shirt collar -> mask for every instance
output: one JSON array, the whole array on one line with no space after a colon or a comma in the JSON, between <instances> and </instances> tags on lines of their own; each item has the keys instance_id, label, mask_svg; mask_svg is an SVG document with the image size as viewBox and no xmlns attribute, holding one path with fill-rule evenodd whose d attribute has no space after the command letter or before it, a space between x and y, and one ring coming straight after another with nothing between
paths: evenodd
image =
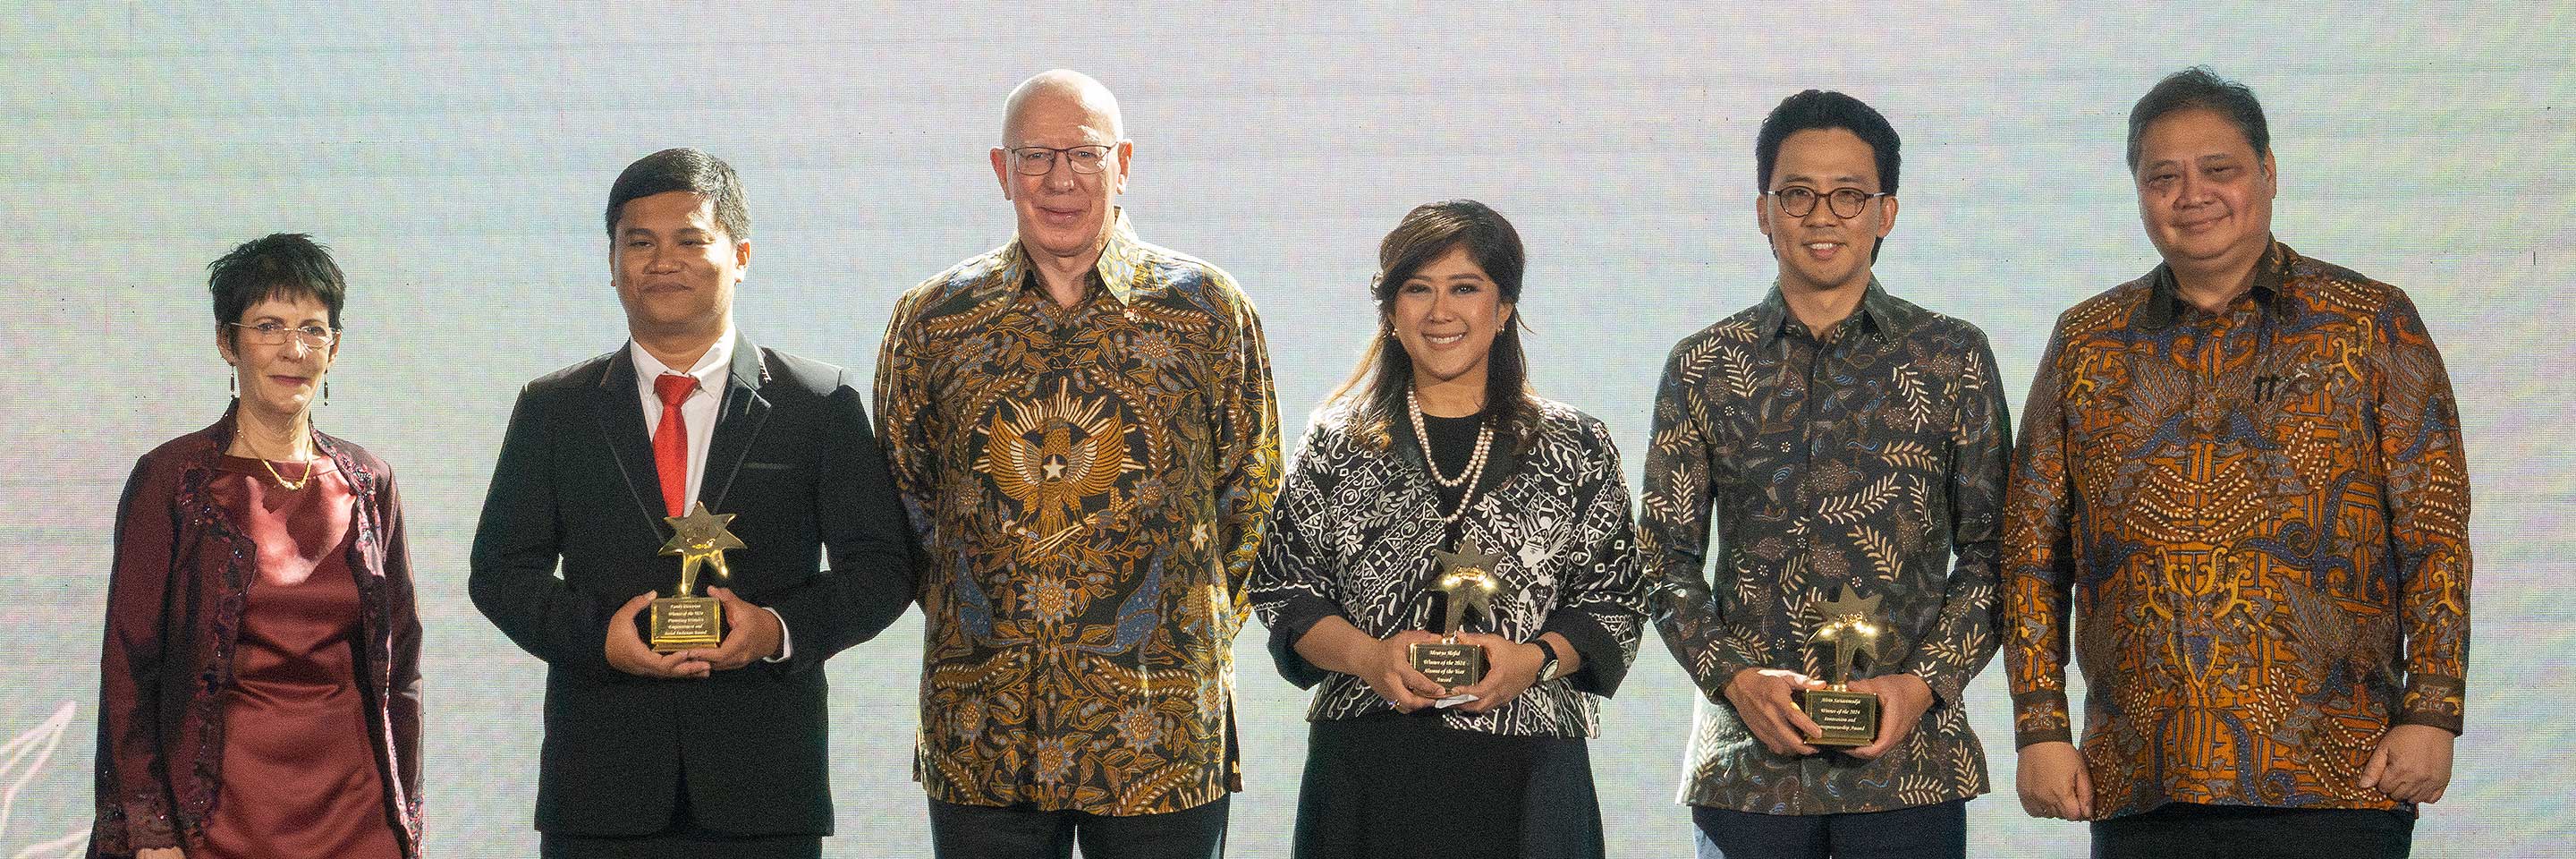
<instances>
[{"instance_id":1,"label":"shirt collar","mask_svg":"<svg viewBox=\"0 0 2576 859\"><path fill-rule=\"evenodd\" d=\"M2176 324L2192 306L2179 295L2177 282L2168 263L2160 263L2149 276L2149 291L2144 304L2133 317L2133 326L2142 331L2160 330ZM2288 284L2288 273L2297 254L2285 244L2274 239L2254 268L2249 292L2258 308L2270 309Z\"/></svg>"},{"instance_id":2,"label":"shirt collar","mask_svg":"<svg viewBox=\"0 0 2576 859\"><path fill-rule=\"evenodd\" d=\"M1868 333L1883 344L1902 337L1914 320L1915 314L1887 293L1873 275L1852 318L1858 320L1859 329ZM1795 319L1776 280L1765 300L1756 308L1755 322L1758 331L1767 338L1774 338L1784 333Z\"/></svg>"},{"instance_id":3,"label":"shirt collar","mask_svg":"<svg viewBox=\"0 0 2576 859\"><path fill-rule=\"evenodd\" d=\"M1113 219L1106 242L1092 271L1113 300L1123 305L1130 303L1144 256L1144 246L1136 236L1122 206L1113 210ZM1034 282L1035 268L1020 240L1016 237L1003 249L1004 267L991 283L994 288L1003 290L1023 288Z\"/></svg>"},{"instance_id":4,"label":"shirt collar","mask_svg":"<svg viewBox=\"0 0 2576 859\"><path fill-rule=\"evenodd\" d=\"M684 373L697 379L699 392L721 392L731 369L731 362L737 339L737 331L729 325L724 334ZM654 397L654 380L663 374L680 372L669 367L653 356L639 344L630 340L629 352L636 369L638 384L647 397Z\"/></svg>"}]
</instances>

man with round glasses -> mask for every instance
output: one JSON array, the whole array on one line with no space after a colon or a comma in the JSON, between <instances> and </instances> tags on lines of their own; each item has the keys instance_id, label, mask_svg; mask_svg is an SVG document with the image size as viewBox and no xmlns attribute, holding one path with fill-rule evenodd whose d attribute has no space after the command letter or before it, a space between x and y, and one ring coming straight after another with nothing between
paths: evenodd
<instances>
[{"instance_id":1,"label":"man with round glasses","mask_svg":"<svg viewBox=\"0 0 2576 859\"><path fill-rule=\"evenodd\" d=\"M1778 263L1775 287L1764 301L1686 338L1675 348L1658 391L1641 520L1646 565L1658 591L1649 608L1663 638L1701 691L1681 801L1691 806L1701 857L1811 859L1833 856L1965 856L1965 801L1988 790L1982 749L1968 722L1961 692L1996 650L1992 619L2009 423L1991 349L1979 328L1889 295L1872 275L1872 261L1898 215L1899 137L1878 111L1843 93L1809 90L1782 101L1758 132L1756 220ZM1829 649L1813 646L1820 633L1857 618L1885 631L1848 688L1877 696L1874 736L1829 746L1798 694L1821 687Z\"/></svg>"},{"instance_id":2,"label":"man with round glasses","mask_svg":"<svg viewBox=\"0 0 2576 859\"><path fill-rule=\"evenodd\" d=\"M1222 269L1139 240L1119 206L1133 147L1123 136L1116 99L1096 79L1059 69L1026 80L1006 101L1002 142L989 153L995 176L1016 214L1016 238L906 292L891 319L878 366L877 402L898 490L928 555L917 595L926 621L916 772L928 795L932 846L937 856L1020 857L1090 856L1207 857L1223 853L1229 794L1241 789L1232 707L1232 641L1248 610L1242 590L1279 477L1279 445L1268 363L1255 310Z\"/></svg>"}]
</instances>

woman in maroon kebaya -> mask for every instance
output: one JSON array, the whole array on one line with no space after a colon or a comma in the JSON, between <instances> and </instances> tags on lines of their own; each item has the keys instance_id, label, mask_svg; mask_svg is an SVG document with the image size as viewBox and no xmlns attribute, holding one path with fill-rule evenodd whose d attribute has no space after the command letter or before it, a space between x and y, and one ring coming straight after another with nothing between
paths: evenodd
<instances>
[{"instance_id":1,"label":"woman in maroon kebaya","mask_svg":"<svg viewBox=\"0 0 2576 859\"><path fill-rule=\"evenodd\" d=\"M362 449L314 429L310 409L339 350L343 276L324 248L302 235L278 234L244 244L210 266L218 352L234 369L238 399L215 425L165 443L138 461L119 505L102 659L93 856L397 859L417 856L420 843L418 626L397 491L389 467Z\"/></svg>"}]
</instances>

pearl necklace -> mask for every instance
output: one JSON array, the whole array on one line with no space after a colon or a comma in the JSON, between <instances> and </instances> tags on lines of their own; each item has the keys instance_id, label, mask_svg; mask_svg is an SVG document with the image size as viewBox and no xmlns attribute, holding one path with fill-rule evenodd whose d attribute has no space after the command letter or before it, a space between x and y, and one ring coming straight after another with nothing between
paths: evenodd
<instances>
[{"instance_id":1,"label":"pearl necklace","mask_svg":"<svg viewBox=\"0 0 2576 859\"><path fill-rule=\"evenodd\" d=\"M1432 453L1426 423L1415 394L1407 392L1408 411L1417 442L1427 468L1434 479L1443 488L1467 487L1456 508L1445 517L1443 524L1453 523L1462 516L1471 503L1475 484L1485 467L1490 450L1493 433L1491 423L1480 419L1477 437L1468 465L1458 477L1451 478L1441 474L1440 467Z\"/></svg>"}]
</instances>

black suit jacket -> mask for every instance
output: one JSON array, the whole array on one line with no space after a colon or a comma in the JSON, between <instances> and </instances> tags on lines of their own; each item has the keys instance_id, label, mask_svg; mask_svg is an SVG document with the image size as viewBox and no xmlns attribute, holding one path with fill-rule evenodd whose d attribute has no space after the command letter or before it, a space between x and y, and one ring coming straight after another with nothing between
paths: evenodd
<instances>
[{"instance_id":1,"label":"black suit jacket","mask_svg":"<svg viewBox=\"0 0 2576 859\"><path fill-rule=\"evenodd\" d=\"M824 659L879 632L902 614L914 592L909 534L860 395L842 368L762 349L738 338L698 497L714 512L738 514L729 527L747 547L727 553L733 591L782 615L790 637L791 658L689 680L645 678L612 669L603 655L607 622L621 604L650 589L668 595L678 582L678 559L657 554L670 535L631 356L625 347L532 382L522 392L512 414L474 541L468 590L476 607L518 645L549 664L535 828L567 835L639 835L667 828L682 784L699 825L741 835L830 834Z\"/></svg>"}]
</instances>

